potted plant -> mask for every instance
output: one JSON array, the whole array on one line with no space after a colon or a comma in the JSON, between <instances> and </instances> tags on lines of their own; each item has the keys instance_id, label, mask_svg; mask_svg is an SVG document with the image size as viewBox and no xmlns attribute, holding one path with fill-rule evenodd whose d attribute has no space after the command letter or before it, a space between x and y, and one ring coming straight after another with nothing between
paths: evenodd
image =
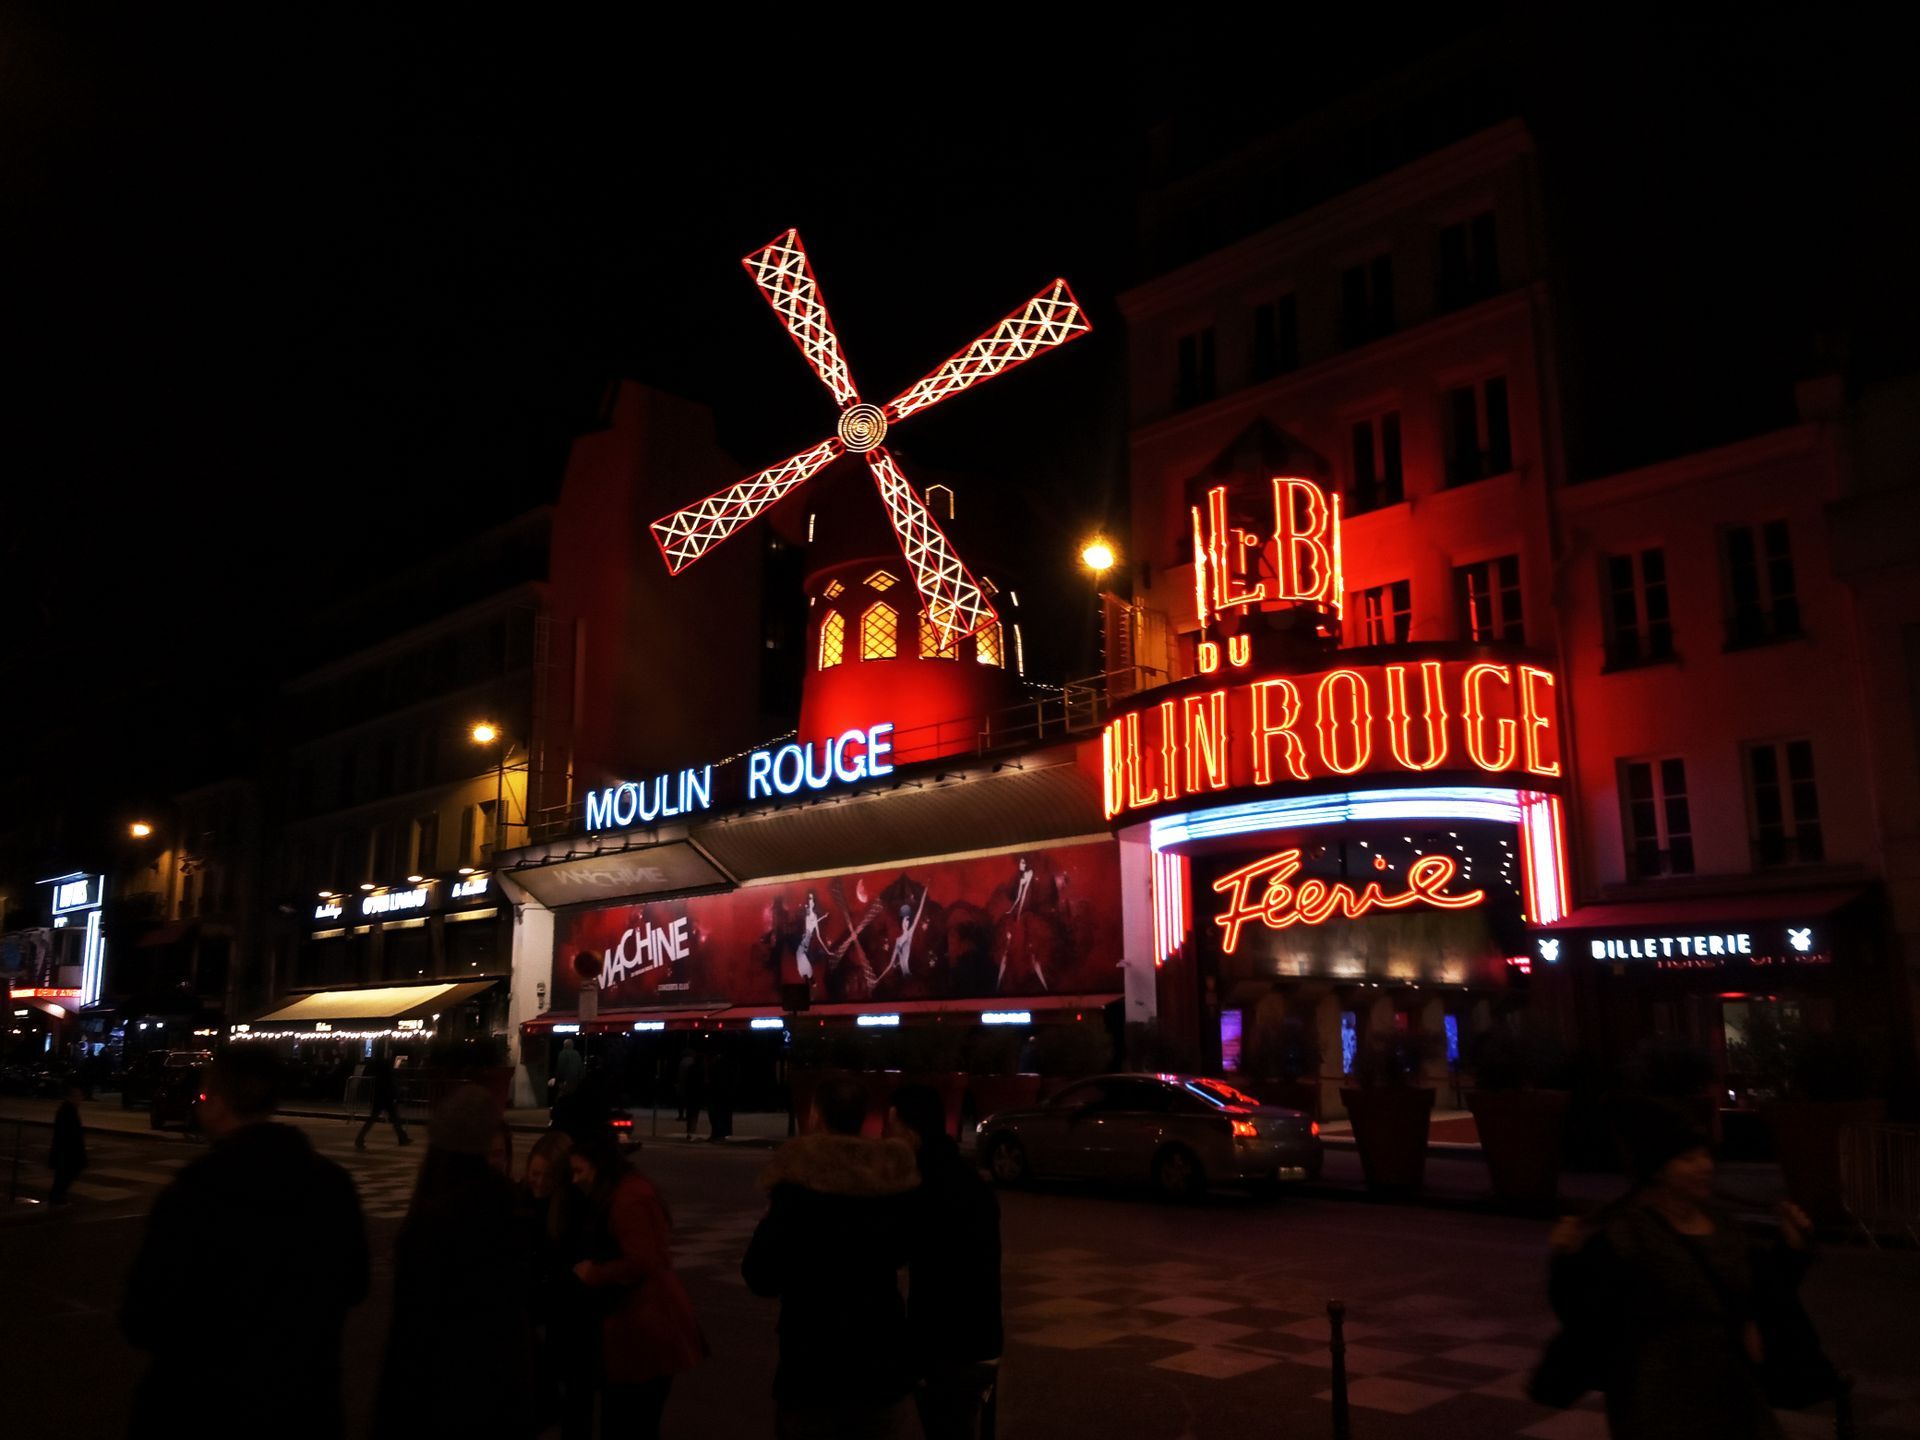
<instances>
[{"instance_id":1,"label":"potted plant","mask_svg":"<svg viewBox=\"0 0 1920 1440\"><path fill-rule=\"evenodd\" d=\"M1857 1041L1832 1034L1798 1031L1786 1043L1787 1065L1782 1093L1763 1108L1789 1197L1820 1224L1844 1224L1840 1171L1840 1140L1842 1128L1851 1123L1876 1123L1885 1118L1886 1102L1873 1095L1877 1070L1872 1054Z\"/></svg>"},{"instance_id":2,"label":"potted plant","mask_svg":"<svg viewBox=\"0 0 1920 1440\"><path fill-rule=\"evenodd\" d=\"M1495 1198L1510 1206L1547 1211L1556 1203L1563 1156L1566 1118L1571 1097L1566 1085L1566 1063L1556 1040L1542 1032L1495 1026L1478 1036L1470 1053L1475 1084L1467 1095Z\"/></svg>"},{"instance_id":3,"label":"potted plant","mask_svg":"<svg viewBox=\"0 0 1920 1440\"><path fill-rule=\"evenodd\" d=\"M1435 1037L1413 1032L1397 1033L1366 1045L1356 1057L1352 1075L1357 1084L1340 1089L1341 1099L1351 1123L1367 1186L1376 1193L1390 1194L1417 1191L1423 1180L1435 1091L1415 1084L1427 1059L1436 1051Z\"/></svg>"}]
</instances>

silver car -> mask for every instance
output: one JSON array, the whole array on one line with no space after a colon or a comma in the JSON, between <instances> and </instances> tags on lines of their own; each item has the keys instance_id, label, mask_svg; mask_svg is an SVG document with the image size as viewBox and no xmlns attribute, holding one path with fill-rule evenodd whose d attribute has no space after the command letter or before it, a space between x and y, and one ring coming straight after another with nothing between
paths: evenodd
<instances>
[{"instance_id":1,"label":"silver car","mask_svg":"<svg viewBox=\"0 0 1920 1440\"><path fill-rule=\"evenodd\" d=\"M1221 1079L1183 1075L1117 1073L1073 1082L1039 1107L996 1113L977 1126L977 1155L999 1184L1016 1184L1030 1177L1066 1177L1128 1182L1148 1181L1167 1198L1193 1198L1215 1184L1241 1184L1264 1190L1284 1180L1317 1179L1324 1160L1318 1125L1304 1113L1263 1104Z\"/></svg>"}]
</instances>

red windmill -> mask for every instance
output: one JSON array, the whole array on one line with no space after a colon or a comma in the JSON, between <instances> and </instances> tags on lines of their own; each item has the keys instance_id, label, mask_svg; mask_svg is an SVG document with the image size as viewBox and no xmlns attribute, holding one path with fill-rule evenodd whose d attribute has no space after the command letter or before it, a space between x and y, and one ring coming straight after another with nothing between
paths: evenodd
<instances>
[{"instance_id":1,"label":"red windmill","mask_svg":"<svg viewBox=\"0 0 1920 1440\"><path fill-rule=\"evenodd\" d=\"M860 400L796 229L789 231L742 262L841 410L835 435L779 464L656 521L651 526L671 573L678 573L843 454L864 453L928 615L944 646L995 621L995 611L883 444L890 425L1091 329L1064 279L1056 280L987 332L882 407Z\"/></svg>"}]
</instances>

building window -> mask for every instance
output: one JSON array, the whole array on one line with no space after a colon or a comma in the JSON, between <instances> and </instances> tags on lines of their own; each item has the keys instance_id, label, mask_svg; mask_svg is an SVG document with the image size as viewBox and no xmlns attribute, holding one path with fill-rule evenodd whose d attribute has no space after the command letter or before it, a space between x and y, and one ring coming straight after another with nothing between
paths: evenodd
<instances>
[{"instance_id":1,"label":"building window","mask_svg":"<svg viewBox=\"0 0 1920 1440\"><path fill-rule=\"evenodd\" d=\"M1002 633L998 622L993 622L976 633L976 658L979 664L1004 667Z\"/></svg>"},{"instance_id":2,"label":"building window","mask_svg":"<svg viewBox=\"0 0 1920 1440\"><path fill-rule=\"evenodd\" d=\"M1483 643L1501 640L1524 642L1524 630L1519 557L1511 555L1454 569L1459 633L1472 642Z\"/></svg>"},{"instance_id":3,"label":"building window","mask_svg":"<svg viewBox=\"0 0 1920 1440\"><path fill-rule=\"evenodd\" d=\"M1460 386L1446 392L1445 402L1446 482L1450 488L1509 472L1513 468L1507 384L1503 377L1491 377L1476 385Z\"/></svg>"},{"instance_id":4,"label":"building window","mask_svg":"<svg viewBox=\"0 0 1920 1440\"><path fill-rule=\"evenodd\" d=\"M1342 277L1341 324L1343 342L1347 347L1357 346L1391 333L1394 327L1394 309L1391 256L1380 255L1367 262L1344 269Z\"/></svg>"},{"instance_id":5,"label":"building window","mask_svg":"<svg viewBox=\"0 0 1920 1440\"><path fill-rule=\"evenodd\" d=\"M1436 292L1436 308L1442 311L1456 309L1497 293L1499 280L1493 212L1488 211L1440 231Z\"/></svg>"},{"instance_id":6,"label":"building window","mask_svg":"<svg viewBox=\"0 0 1920 1440\"><path fill-rule=\"evenodd\" d=\"M823 670L840 664L844 657L846 624L844 616L836 611L829 611L822 623L819 641L818 668Z\"/></svg>"},{"instance_id":7,"label":"building window","mask_svg":"<svg viewBox=\"0 0 1920 1440\"><path fill-rule=\"evenodd\" d=\"M1353 475L1350 501L1351 513L1358 514L1399 503L1404 499L1401 454L1400 418L1397 411L1390 411L1373 418L1356 422L1352 428Z\"/></svg>"},{"instance_id":8,"label":"building window","mask_svg":"<svg viewBox=\"0 0 1920 1440\"><path fill-rule=\"evenodd\" d=\"M1215 335L1211 326L1182 337L1178 344L1178 374L1176 404L1182 408L1200 404L1213 398L1216 392Z\"/></svg>"},{"instance_id":9,"label":"building window","mask_svg":"<svg viewBox=\"0 0 1920 1440\"><path fill-rule=\"evenodd\" d=\"M1347 612L1354 617L1354 643L1367 646L1408 643L1410 633L1411 617L1410 580L1401 580L1351 593Z\"/></svg>"},{"instance_id":10,"label":"building window","mask_svg":"<svg viewBox=\"0 0 1920 1440\"><path fill-rule=\"evenodd\" d=\"M411 864L415 873L430 874L439 867L438 844L438 827L439 817L437 812L417 817L413 823L413 843Z\"/></svg>"},{"instance_id":11,"label":"building window","mask_svg":"<svg viewBox=\"0 0 1920 1440\"><path fill-rule=\"evenodd\" d=\"M372 856L370 864L371 878L378 883L386 883L392 878L394 870L393 857L394 827L386 822L372 828Z\"/></svg>"},{"instance_id":12,"label":"building window","mask_svg":"<svg viewBox=\"0 0 1920 1440\"><path fill-rule=\"evenodd\" d=\"M1694 874L1695 864L1684 761L1676 757L1656 760L1622 762L1620 778L1627 867L1631 879Z\"/></svg>"},{"instance_id":13,"label":"building window","mask_svg":"<svg viewBox=\"0 0 1920 1440\"><path fill-rule=\"evenodd\" d=\"M895 659L898 653L898 614L892 607L882 602L870 607L861 617L861 660Z\"/></svg>"},{"instance_id":14,"label":"building window","mask_svg":"<svg viewBox=\"0 0 1920 1440\"><path fill-rule=\"evenodd\" d=\"M1764 866L1819 862L1825 858L1811 741L1807 739L1750 744L1746 748L1753 847L1756 864Z\"/></svg>"},{"instance_id":15,"label":"building window","mask_svg":"<svg viewBox=\"0 0 1920 1440\"><path fill-rule=\"evenodd\" d=\"M1800 632L1800 615L1788 524L1783 519L1757 525L1732 526L1723 531L1728 604L1727 629L1730 648L1797 636Z\"/></svg>"},{"instance_id":16,"label":"building window","mask_svg":"<svg viewBox=\"0 0 1920 1440\"><path fill-rule=\"evenodd\" d=\"M943 645L939 643L939 632L929 617L923 611L918 622L918 653L920 658L955 660L959 658L959 638L951 638Z\"/></svg>"},{"instance_id":17,"label":"building window","mask_svg":"<svg viewBox=\"0 0 1920 1440\"><path fill-rule=\"evenodd\" d=\"M1606 649L1608 668L1622 668L1672 658L1673 651L1664 552L1656 547L1633 554L1611 555L1605 561L1606 610L1607 620Z\"/></svg>"},{"instance_id":18,"label":"building window","mask_svg":"<svg viewBox=\"0 0 1920 1440\"><path fill-rule=\"evenodd\" d=\"M881 570L875 572L866 579L866 585L877 593L883 592L898 583L896 577L887 571Z\"/></svg>"},{"instance_id":19,"label":"building window","mask_svg":"<svg viewBox=\"0 0 1920 1440\"><path fill-rule=\"evenodd\" d=\"M1252 349L1250 360L1250 375L1255 382L1293 371L1299 364L1297 306L1295 297L1290 294L1254 307Z\"/></svg>"},{"instance_id":20,"label":"building window","mask_svg":"<svg viewBox=\"0 0 1920 1440\"><path fill-rule=\"evenodd\" d=\"M824 595L831 600L844 593L845 585L837 579L828 581L823 588Z\"/></svg>"}]
</instances>

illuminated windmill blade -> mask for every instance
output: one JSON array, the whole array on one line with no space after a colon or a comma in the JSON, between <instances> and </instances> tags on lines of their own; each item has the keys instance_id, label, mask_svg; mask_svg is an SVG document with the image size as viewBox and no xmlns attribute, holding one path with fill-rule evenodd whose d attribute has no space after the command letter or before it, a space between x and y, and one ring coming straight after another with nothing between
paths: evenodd
<instances>
[{"instance_id":1,"label":"illuminated windmill blade","mask_svg":"<svg viewBox=\"0 0 1920 1440\"><path fill-rule=\"evenodd\" d=\"M790 230L764 248L745 257L742 262L818 376L843 408L859 398L797 230Z\"/></svg>"},{"instance_id":2,"label":"illuminated windmill blade","mask_svg":"<svg viewBox=\"0 0 1920 1440\"><path fill-rule=\"evenodd\" d=\"M652 522L651 528L672 573L677 574L845 452L844 444L836 437L680 510Z\"/></svg>"},{"instance_id":3,"label":"illuminated windmill blade","mask_svg":"<svg viewBox=\"0 0 1920 1440\"><path fill-rule=\"evenodd\" d=\"M905 417L1021 363L1041 352L1089 332L1091 326L1064 279L1059 279L889 403L885 412L892 419Z\"/></svg>"},{"instance_id":4,"label":"illuminated windmill blade","mask_svg":"<svg viewBox=\"0 0 1920 1440\"><path fill-rule=\"evenodd\" d=\"M901 548L938 639L942 649L996 621L996 613L947 540L921 498L884 448L875 448L866 455Z\"/></svg>"}]
</instances>

